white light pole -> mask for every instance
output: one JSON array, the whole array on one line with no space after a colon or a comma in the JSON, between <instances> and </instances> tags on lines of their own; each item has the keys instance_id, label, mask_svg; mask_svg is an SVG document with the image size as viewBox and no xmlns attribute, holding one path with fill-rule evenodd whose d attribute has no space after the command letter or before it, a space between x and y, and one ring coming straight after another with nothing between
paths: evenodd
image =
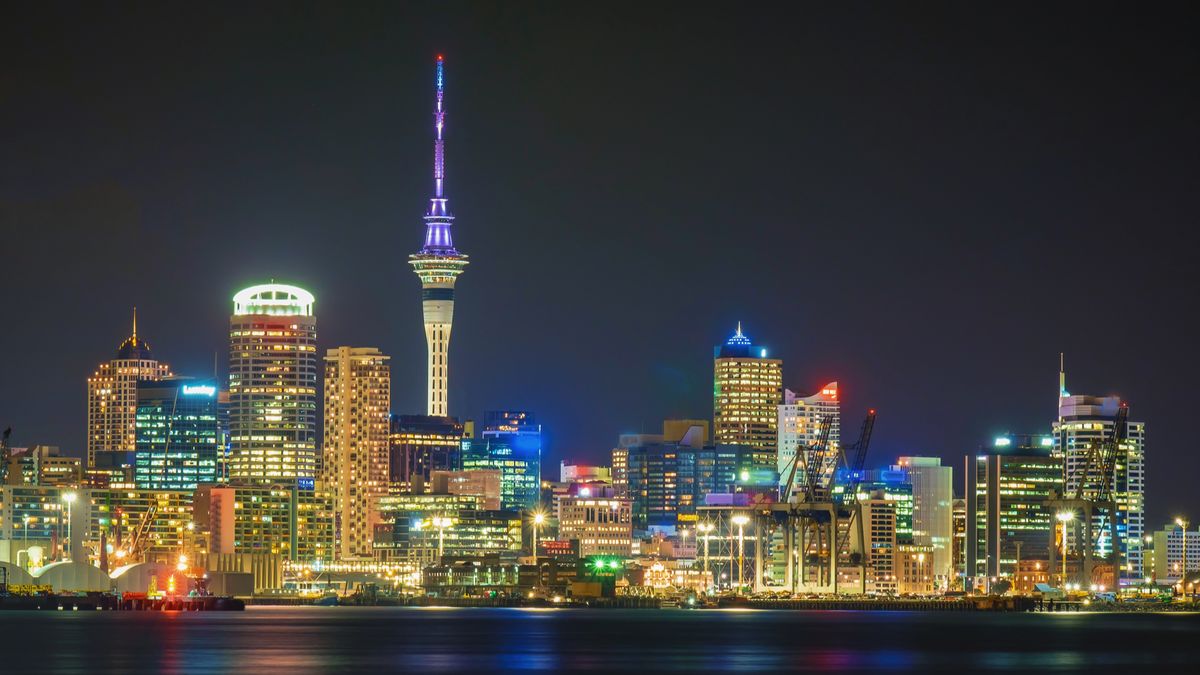
<instances>
[{"instance_id":1,"label":"white light pole","mask_svg":"<svg viewBox=\"0 0 1200 675\"><path fill-rule=\"evenodd\" d=\"M1153 537L1149 535L1144 535L1143 560L1143 572L1148 567L1153 571L1155 564L1155 556L1152 544L1153 544ZM1148 553L1151 559L1148 566L1146 560ZM1146 582L1147 586L1150 582L1150 577L1146 576Z\"/></svg>"},{"instance_id":2,"label":"white light pole","mask_svg":"<svg viewBox=\"0 0 1200 675\"><path fill-rule=\"evenodd\" d=\"M738 526L738 587L740 592L744 584L743 578L744 562L744 527L749 521L749 517L743 514L740 514L733 517L732 522Z\"/></svg>"},{"instance_id":3,"label":"white light pole","mask_svg":"<svg viewBox=\"0 0 1200 675\"><path fill-rule=\"evenodd\" d=\"M710 534L714 528L714 524L707 522L698 524L697 529L704 534L704 568L709 577L710 584L706 585L711 589L715 584L715 579L712 574L710 565L709 550Z\"/></svg>"},{"instance_id":4,"label":"white light pole","mask_svg":"<svg viewBox=\"0 0 1200 675\"><path fill-rule=\"evenodd\" d=\"M538 538L538 534L540 527L545 523L545 514L540 511L534 511L532 519L532 553L535 565L537 562L537 558L538 554L537 550Z\"/></svg>"},{"instance_id":5,"label":"white light pole","mask_svg":"<svg viewBox=\"0 0 1200 675\"><path fill-rule=\"evenodd\" d=\"M1062 554L1063 559L1062 572L1062 582L1065 591L1067 575L1067 523L1074 519L1074 513L1070 511L1062 511L1056 514L1056 518L1062 523Z\"/></svg>"},{"instance_id":6,"label":"white light pole","mask_svg":"<svg viewBox=\"0 0 1200 675\"><path fill-rule=\"evenodd\" d=\"M1183 587L1186 598L1187 583L1188 561L1187 536L1187 528L1189 524L1187 520L1179 516L1174 522L1182 528L1182 547L1183 551L1182 556L1183 566L1181 578L1183 582Z\"/></svg>"},{"instance_id":7,"label":"white light pole","mask_svg":"<svg viewBox=\"0 0 1200 675\"><path fill-rule=\"evenodd\" d=\"M438 564L441 564L441 559L444 554L444 533L446 528L450 527L453 523L451 519L447 517L435 516L432 520L432 525L438 528L439 532L438 549Z\"/></svg>"},{"instance_id":8,"label":"white light pole","mask_svg":"<svg viewBox=\"0 0 1200 675\"><path fill-rule=\"evenodd\" d=\"M67 535L64 544L64 549L70 557L72 553L71 548L71 508L77 497L76 493L72 492L68 492L62 495L62 500L66 503Z\"/></svg>"}]
</instances>

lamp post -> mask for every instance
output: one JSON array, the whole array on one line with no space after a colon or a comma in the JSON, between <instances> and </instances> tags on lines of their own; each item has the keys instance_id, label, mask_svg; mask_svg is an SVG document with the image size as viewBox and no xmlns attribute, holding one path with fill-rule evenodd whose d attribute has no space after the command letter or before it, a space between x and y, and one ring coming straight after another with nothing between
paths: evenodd
<instances>
[{"instance_id":1,"label":"lamp post","mask_svg":"<svg viewBox=\"0 0 1200 675\"><path fill-rule=\"evenodd\" d=\"M534 511L532 518L532 553L535 565L537 562L537 554L538 534L541 526L545 523L545 514L540 511Z\"/></svg>"},{"instance_id":2,"label":"lamp post","mask_svg":"<svg viewBox=\"0 0 1200 675\"><path fill-rule=\"evenodd\" d=\"M733 517L732 522L738 526L738 588L740 592L744 584L743 578L744 562L744 527L749 521L749 517L743 514L740 514Z\"/></svg>"},{"instance_id":3,"label":"lamp post","mask_svg":"<svg viewBox=\"0 0 1200 675\"><path fill-rule=\"evenodd\" d=\"M1177 517L1174 522L1182 528L1182 548L1183 552L1182 557L1183 566L1181 578L1183 581L1183 585L1186 598L1188 563L1187 534L1187 529L1189 522L1185 519L1181 517Z\"/></svg>"},{"instance_id":4,"label":"lamp post","mask_svg":"<svg viewBox=\"0 0 1200 675\"><path fill-rule=\"evenodd\" d=\"M1146 558L1146 551L1149 549L1152 555L1154 551L1152 547L1154 543L1154 538L1147 533L1145 539L1146 545L1141 548L1141 560L1145 562ZM1152 584L1157 582L1157 575L1154 571L1154 558L1150 557L1150 577L1146 577L1146 584Z\"/></svg>"},{"instance_id":5,"label":"lamp post","mask_svg":"<svg viewBox=\"0 0 1200 675\"><path fill-rule=\"evenodd\" d=\"M450 527L453 523L451 519L447 517L436 516L432 518L432 525L439 529L438 552L438 563L439 565L444 554L444 533L446 528Z\"/></svg>"},{"instance_id":6,"label":"lamp post","mask_svg":"<svg viewBox=\"0 0 1200 675\"><path fill-rule=\"evenodd\" d=\"M77 497L76 493L72 492L68 492L62 495L62 499L66 504L66 514L67 524L66 533L67 535L64 544L64 551L71 556L71 512L71 508Z\"/></svg>"},{"instance_id":7,"label":"lamp post","mask_svg":"<svg viewBox=\"0 0 1200 675\"><path fill-rule=\"evenodd\" d=\"M713 524L707 522L698 524L697 529L704 534L704 568L709 577L710 582L709 587L715 585L715 580L712 574L710 565L709 550L710 533L714 528Z\"/></svg>"},{"instance_id":8,"label":"lamp post","mask_svg":"<svg viewBox=\"0 0 1200 675\"><path fill-rule=\"evenodd\" d=\"M1056 514L1056 518L1062 523L1062 556L1063 560L1062 571L1062 583L1065 590L1067 575L1067 523L1074 519L1074 513L1070 511L1061 511Z\"/></svg>"}]
</instances>

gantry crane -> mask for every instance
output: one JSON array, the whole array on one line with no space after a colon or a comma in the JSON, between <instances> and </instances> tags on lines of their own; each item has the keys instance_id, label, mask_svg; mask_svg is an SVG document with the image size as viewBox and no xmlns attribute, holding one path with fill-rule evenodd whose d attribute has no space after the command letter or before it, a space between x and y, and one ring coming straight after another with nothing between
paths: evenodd
<instances>
[{"instance_id":1,"label":"gantry crane","mask_svg":"<svg viewBox=\"0 0 1200 675\"><path fill-rule=\"evenodd\" d=\"M786 477L780 489L780 502L771 507L774 528L782 527L785 558L785 586L793 593L809 585L809 577L815 577L815 589L835 593L838 589L838 556L849 542L849 532L858 531L858 548L862 548L862 525L857 503L840 503L834 499L833 489L838 467L856 467L861 470L874 426L875 410L870 410L864 423L858 441L849 448L854 454L853 465L848 463L845 447L830 443L832 419L820 418L816 443L797 448L796 455L785 468ZM761 578L761 556L757 556L756 580ZM809 570L810 563L816 563L815 573ZM839 532L845 532L839 540Z\"/></svg>"},{"instance_id":2,"label":"gantry crane","mask_svg":"<svg viewBox=\"0 0 1200 675\"><path fill-rule=\"evenodd\" d=\"M1112 586L1119 585L1121 565L1120 541L1117 536L1117 507L1113 492L1116 463L1128 430L1128 402L1121 401L1113 421L1112 432L1105 437L1092 442L1082 463L1071 470L1066 458L1067 448L1063 448L1064 458L1064 496L1050 499L1047 503L1056 514L1070 513L1071 518L1050 518L1051 528L1061 521L1064 529L1063 538L1065 543L1067 522L1076 522L1076 532L1082 526L1082 536L1076 536L1082 556L1082 578L1085 584L1096 583L1096 552L1099 548L1099 537L1107 533L1111 550L1106 562L1112 565ZM1100 512L1106 515L1106 524L1098 533L1094 531L1095 518ZM1049 548L1049 569L1057 569L1055 561L1056 547L1052 544ZM1075 514L1081 514L1082 518L1076 519ZM1049 540L1054 541L1053 530Z\"/></svg>"}]
</instances>

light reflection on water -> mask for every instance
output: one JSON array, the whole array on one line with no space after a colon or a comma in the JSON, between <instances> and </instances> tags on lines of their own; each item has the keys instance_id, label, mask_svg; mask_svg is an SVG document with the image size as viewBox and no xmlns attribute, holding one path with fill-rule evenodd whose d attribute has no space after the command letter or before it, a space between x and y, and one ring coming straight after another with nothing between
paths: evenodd
<instances>
[{"instance_id":1,"label":"light reflection on water","mask_svg":"<svg viewBox=\"0 0 1200 675\"><path fill-rule=\"evenodd\" d=\"M679 672L758 670L829 672L1120 672L1151 666L1158 672L1188 668L1200 660L1200 616L1088 614L1060 615L953 613L521 609L439 609L312 607L253 607L243 613L0 612L0 672L168 672L173 673L377 671L434 672L536 670L667 670Z\"/></svg>"}]
</instances>

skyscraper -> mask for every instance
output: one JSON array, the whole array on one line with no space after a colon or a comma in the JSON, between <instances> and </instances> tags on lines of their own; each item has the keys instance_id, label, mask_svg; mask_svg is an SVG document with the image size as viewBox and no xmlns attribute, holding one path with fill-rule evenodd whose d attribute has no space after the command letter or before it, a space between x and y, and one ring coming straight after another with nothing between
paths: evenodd
<instances>
[{"instance_id":1,"label":"skyscraper","mask_svg":"<svg viewBox=\"0 0 1200 675\"><path fill-rule=\"evenodd\" d=\"M234 310L230 320L229 403L230 455L228 470L230 481L260 483L295 483L298 479L313 480L316 470L317 399L318 369L313 294L295 286L271 283L246 288L233 296Z\"/></svg>"},{"instance_id":2,"label":"skyscraper","mask_svg":"<svg viewBox=\"0 0 1200 675\"><path fill-rule=\"evenodd\" d=\"M89 468L95 465L97 453L109 451L133 452L136 445L136 413L139 382L157 380L171 376L170 367L155 358L148 342L138 337L136 312L134 308L132 334L119 347L115 358L100 365L87 382L88 411L87 416L87 451Z\"/></svg>"},{"instance_id":3,"label":"skyscraper","mask_svg":"<svg viewBox=\"0 0 1200 675\"><path fill-rule=\"evenodd\" d=\"M1144 454L1145 424L1127 420L1124 440L1119 445L1109 488L1116 505L1116 529L1122 569L1121 576L1126 579L1142 577L1142 554L1144 527ZM1092 445L1112 437L1114 424L1120 407L1124 405L1119 397L1071 396L1063 389L1059 401L1058 419L1052 425L1055 456L1063 462L1063 492L1068 496L1073 494L1083 479ZM1095 531L1099 532L1094 552L1100 557L1108 556L1112 550L1112 543L1101 520L1097 520ZM1073 531L1068 536L1069 548L1078 549ZM1094 471L1085 484L1094 485L1099 476Z\"/></svg>"},{"instance_id":4,"label":"skyscraper","mask_svg":"<svg viewBox=\"0 0 1200 675\"><path fill-rule=\"evenodd\" d=\"M372 553L372 532L377 520L372 501L387 493L389 471L390 407L390 369L387 362L389 358L374 348L344 347L329 350L325 358L324 441L323 475L334 502L335 524L335 555L340 559L370 557Z\"/></svg>"},{"instance_id":5,"label":"skyscraper","mask_svg":"<svg viewBox=\"0 0 1200 675\"><path fill-rule=\"evenodd\" d=\"M941 466L940 458L932 457L903 456L898 459L898 467L905 472L912 487L913 497L913 541L915 545L932 547L931 568L934 576L942 578L942 589L953 576L953 468L948 466Z\"/></svg>"},{"instance_id":6,"label":"skyscraper","mask_svg":"<svg viewBox=\"0 0 1200 675\"><path fill-rule=\"evenodd\" d=\"M1018 557L1022 560L1049 560L1054 528L1054 512L1049 502L1052 493L1060 489L1062 477L1062 461L1052 454L1053 439L1049 436L1009 435L997 437L990 448L982 448L975 456L967 455L966 466L964 573L967 578L1012 575L1017 569Z\"/></svg>"},{"instance_id":7,"label":"skyscraper","mask_svg":"<svg viewBox=\"0 0 1200 675\"><path fill-rule=\"evenodd\" d=\"M457 251L453 245L451 230L454 218L448 208L445 192L444 149L443 133L445 128L444 91L444 58L439 55L436 62L436 79L434 177L434 193L425 216L426 232L424 245L418 252L410 255L409 260L422 284L422 301L425 332L428 346L427 415L441 417L448 416L448 351L453 319L455 281L468 263L468 256Z\"/></svg>"},{"instance_id":8,"label":"skyscraper","mask_svg":"<svg viewBox=\"0 0 1200 675\"><path fill-rule=\"evenodd\" d=\"M777 439L778 407L782 402L782 360L768 358L766 347L754 344L743 334L740 322L735 333L725 343L714 348L714 439L716 444L746 445L754 450L754 468L777 470Z\"/></svg>"},{"instance_id":9,"label":"skyscraper","mask_svg":"<svg viewBox=\"0 0 1200 675\"><path fill-rule=\"evenodd\" d=\"M136 415L137 433L135 460L135 484L138 489L167 490L194 490L198 485L215 483L222 438L219 419L218 388L216 380L173 377L150 383L144 383L139 389Z\"/></svg>"},{"instance_id":10,"label":"skyscraper","mask_svg":"<svg viewBox=\"0 0 1200 675\"><path fill-rule=\"evenodd\" d=\"M818 441L822 425L827 422L830 426L829 443L831 448L840 447L840 401L838 395L838 382L826 383L817 393L807 397L800 397L790 390L785 390L783 405L778 405L778 445L777 468L782 486L790 472L798 447L814 445ZM837 457L835 453L828 453L829 463L821 470L830 475L836 467ZM801 465L794 474L798 483L806 480Z\"/></svg>"}]
</instances>

